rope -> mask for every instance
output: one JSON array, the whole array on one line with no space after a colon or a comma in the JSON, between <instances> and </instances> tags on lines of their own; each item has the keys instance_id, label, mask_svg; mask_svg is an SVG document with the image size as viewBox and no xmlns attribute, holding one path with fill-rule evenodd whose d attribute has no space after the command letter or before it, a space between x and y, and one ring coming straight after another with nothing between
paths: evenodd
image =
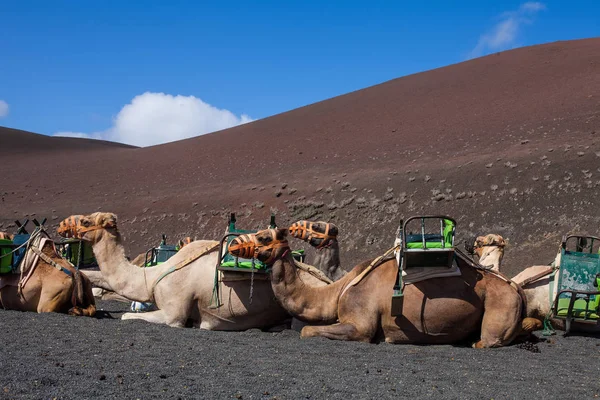
<instances>
[{"instance_id":1,"label":"rope","mask_svg":"<svg viewBox=\"0 0 600 400\"><path fill-rule=\"evenodd\" d=\"M30 238L25 242L14 249L9 253L3 254L5 255L0 255L0 259L8 256L13 254L23 247L25 246L29 246L29 244L36 236L40 234L41 230L42 229L36 229L30 236Z\"/></svg>"},{"instance_id":2,"label":"rope","mask_svg":"<svg viewBox=\"0 0 600 400\"><path fill-rule=\"evenodd\" d=\"M365 270L364 270L347 285L340 294L340 298L351 286L354 286L360 282L365 276L375 268L380 265L384 262L390 260L389 256L399 249L400 244L389 249L382 255L374 259ZM393 258L395 259L395 255ZM397 267L400 268L400 266Z\"/></svg>"},{"instance_id":3,"label":"rope","mask_svg":"<svg viewBox=\"0 0 600 400\"><path fill-rule=\"evenodd\" d=\"M218 250L220 243L218 242L210 248L204 250L198 254L194 254L191 256L177 263L172 266L166 271L159 276L154 282L151 288L150 293L150 298L151 302L155 302L154 296L154 292L157 285L160 281L170 274L174 272L183 268L199 258L216 250Z\"/></svg>"}]
</instances>

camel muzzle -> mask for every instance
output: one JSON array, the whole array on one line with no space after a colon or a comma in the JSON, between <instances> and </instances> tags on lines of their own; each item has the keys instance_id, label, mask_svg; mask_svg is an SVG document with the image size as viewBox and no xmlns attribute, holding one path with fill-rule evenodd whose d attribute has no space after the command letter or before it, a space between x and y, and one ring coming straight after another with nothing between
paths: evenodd
<instances>
[{"instance_id":1,"label":"camel muzzle","mask_svg":"<svg viewBox=\"0 0 600 400\"><path fill-rule=\"evenodd\" d=\"M321 239L321 241L317 247L315 248L320 249L329 245L331 245L332 241L336 239L337 235L329 233L332 231L332 224L329 223L325 223L325 232L319 232L313 229L313 222L302 220L304 221L299 221L291 225L288 230L292 236L299 239L304 241L309 242L313 239Z\"/></svg>"},{"instance_id":2,"label":"camel muzzle","mask_svg":"<svg viewBox=\"0 0 600 400\"><path fill-rule=\"evenodd\" d=\"M80 238L79 228L82 228L81 223L81 216L77 215L73 215L60 222L58 229L57 227L57 232L59 236L67 238Z\"/></svg>"},{"instance_id":3,"label":"camel muzzle","mask_svg":"<svg viewBox=\"0 0 600 400\"><path fill-rule=\"evenodd\" d=\"M235 257L250 259L250 258L254 258L258 250L258 247L256 237L253 235L249 235L245 234L237 237L229 244L228 249L229 253Z\"/></svg>"},{"instance_id":4,"label":"camel muzzle","mask_svg":"<svg viewBox=\"0 0 600 400\"><path fill-rule=\"evenodd\" d=\"M269 244L264 245L259 242L255 234L247 234L241 235L236 238L229 244L228 249L229 253L235 257L250 259L254 258L258 259L266 264L271 264L277 259L278 253L276 250L280 248L289 249L289 246L287 240L280 240L276 239L276 233L274 229L270 229L272 240ZM268 252L270 250L269 256L265 259L267 250ZM283 251L283 255L287 254Z\"/></svg>"}]
</instances>

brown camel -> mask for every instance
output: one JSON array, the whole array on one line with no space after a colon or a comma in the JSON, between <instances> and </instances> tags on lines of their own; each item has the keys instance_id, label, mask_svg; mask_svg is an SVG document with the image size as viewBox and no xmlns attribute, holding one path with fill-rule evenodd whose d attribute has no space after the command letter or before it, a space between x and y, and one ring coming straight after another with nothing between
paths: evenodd
<instances>
[{"instance_id":1,"label":"brown camel","mask_svg":"<svg viewBox=\"0 0 600 400\"><path fill-rule=\"evenodd\" d=\"M550 294L550 284L554 288L556 273L560 264L560 249L552 265L536 265L526 268L511 279L521 286L526 297L527 301L527 308L526 313L527 319L531 325L530 330L541 330L543 327L543 322L550 312L552 305L553 295ZM479 263L483 265L497 265L499 271L502 272L502 260L504 253L505 240L500 235L494 234L477 237L474 247L475 254L479 255ZM573 322L573 330L577 331L594 332L600 332L600 324L590 325ZM561 319L552 319L552 325L557 329L565 330L565 321Z\"/></svg>"},{"instance_id":2,"label":"brown camel","mask_svg":"<svg viewBox=\"0 0 600 400\"><path fill-rule=\"evenodd\" d=\"M159 310L141 313L125 313L121 319L141 319L149 322L165 324L175 327L193 326L209 330L243 330L253 328L265 328L280 324L290 317L277 302L268 280L255 274L253 287L250 273L218 271L219 298L220 306L214 306L214 284L217 262L220 256L218 252L218 241L198 240L187 245L167 261L157 266L140 268L132 264L126 259L121 236L117 227L117 216L111 213L98 212L86 216L80 215L72 216L61 222L58 233L62 236L76 237L92 243L94 253L101 271L101 279L94 283L98 286L111 290L131 300L139 302L153 302ZM324 283L303 270L299 278L314 285Z\"/></svg>"},{"instance_id":3,"label":"brown camel","mask_svg":"<svg viewBox=\"0 0 600 400\"><path fill-rule=\"evenodd\" d=\"M90 281L67 261L59 255L52 241L43 229L37 229L31 236L21 267L21 273L0 275L0 307L5 309L23 311L68 313L69 315L94 316L96 309ZM0 237L12 240L12 235L0 233Z\"/></svg>"},{"instance_id":4,"label":"brown camel","mask_svg":"<svg viewBox=\"0 0 600 400\"><path fill-rule=\"evenodd\" d=\"M229 251L234 255L255 254L260 261L272 263L271 282L276 297L288 312L299 319L319 325L303 327L301 337L323 336L332 339L370 342L384 340L390 343L417 343L430 344L453 343L465 340L471 335L480 332L480 339L472 346L478 348L503 346L510 343L522 330L523 299L518 286L509 284L501 275L478 268L466 258L457 255L457 262L463 275L425 280L404 286L403 315L391 316L391 299L399 268L395 259L385 259L357 283L353 281L371 265L370 261L357 266L341 279L325 287L315 287L298 280L296 268L285 240L287 230L263 230L246 238L235 238Z\"/></svg>"},{"instance_id":5,"label":"brown camel","mask_svg":"<svg viewBox=\"0 0 600 400\"><path fill-rule=\"evenodd\" d=\"M320 221L315 222L302 220L294 223L290 226L289 231L291 235L308 243L316 249L316 254L314 259L312 265L320 269L330 280L336 281L348 273L341 268L339 243L337 237L339 231L336 225Z\"/></svg>"}]
</instances>

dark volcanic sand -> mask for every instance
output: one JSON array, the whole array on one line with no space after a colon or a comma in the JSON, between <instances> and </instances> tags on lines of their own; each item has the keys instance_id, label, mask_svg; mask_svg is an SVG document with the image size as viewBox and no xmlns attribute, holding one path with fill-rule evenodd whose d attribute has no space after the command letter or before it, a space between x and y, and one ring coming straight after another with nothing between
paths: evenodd
<instances>
[{"instance_id":1,"label":"dark volcanic sand","mask_svg":"<svg viewBox=\"0 0 600 400\"><path fill-rule=\"evenodd\" d=\"M135 321L122 321L118 319L129 306L123 303L99 301L100 316L111 316L116 319L72 317L58 314L42 314L0 311L0 331L4 340L0 349L0 399L74 399L97 398L107 399L192 398L282 399L317 398L388 398L411 397L495 399L536 398L592 398L600 396L600 341L596 338L577 336L564 338L558 335L536 344L539 354L523 349L518 345L498 349L476 350L467 347L372 344L332 341L324 339L300 339L298 332L291 330L274 333L252 330L244 332L212 332L195 329L178 329Z\"/></svg>"}]
</instances>

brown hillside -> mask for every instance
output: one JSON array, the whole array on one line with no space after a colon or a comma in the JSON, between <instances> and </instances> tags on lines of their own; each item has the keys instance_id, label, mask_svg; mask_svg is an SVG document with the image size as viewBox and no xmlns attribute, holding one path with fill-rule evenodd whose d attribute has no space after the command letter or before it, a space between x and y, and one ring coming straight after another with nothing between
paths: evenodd
<instances>
[{"instance_id":1,"label":"brown hillside","mask_svg":"<svg viewBox=\"0 0 600 400\"><path fill-rule=\"evenodd\" d=\"M600 234L599 202L600 188L600 38L521 48L398 79L221 132L149 148L104 148L83 152L63 147L27 158L22 154L0 152L13 171L2 180L0 222L6 228L13 218L28 215L48 216L54 224L69 214L104 210L118 213L132 254L158 241L160 233L215 238L223 231L229 211L237 212L240 227L264 226L272 209L282 226L303 217L333 220L340 225L344 261L347 266L390 247L399 219L413 214L447 213L459 220L458 233L461 239L480 233L496 232L506 236L511 243L505 261L512 272L531 264L551 262L561 236L570 231ZM11 148L11 141L4 140L0 147Z\"/></svg>"},{"instance_id":2,"label":"brown hillside","mask_svg":"<svg viewBox=\"0 0 600 400\"><path fill-rule=\"evenodd\" d=\"M56 152L85 151L105 149L126 148L134 148L134 146L105 141L86 139L63 137L52 137L5 127L0 127L0 155L5 156L12 154L30 153L45 152Z\"/></svg>"}]
</instances>

